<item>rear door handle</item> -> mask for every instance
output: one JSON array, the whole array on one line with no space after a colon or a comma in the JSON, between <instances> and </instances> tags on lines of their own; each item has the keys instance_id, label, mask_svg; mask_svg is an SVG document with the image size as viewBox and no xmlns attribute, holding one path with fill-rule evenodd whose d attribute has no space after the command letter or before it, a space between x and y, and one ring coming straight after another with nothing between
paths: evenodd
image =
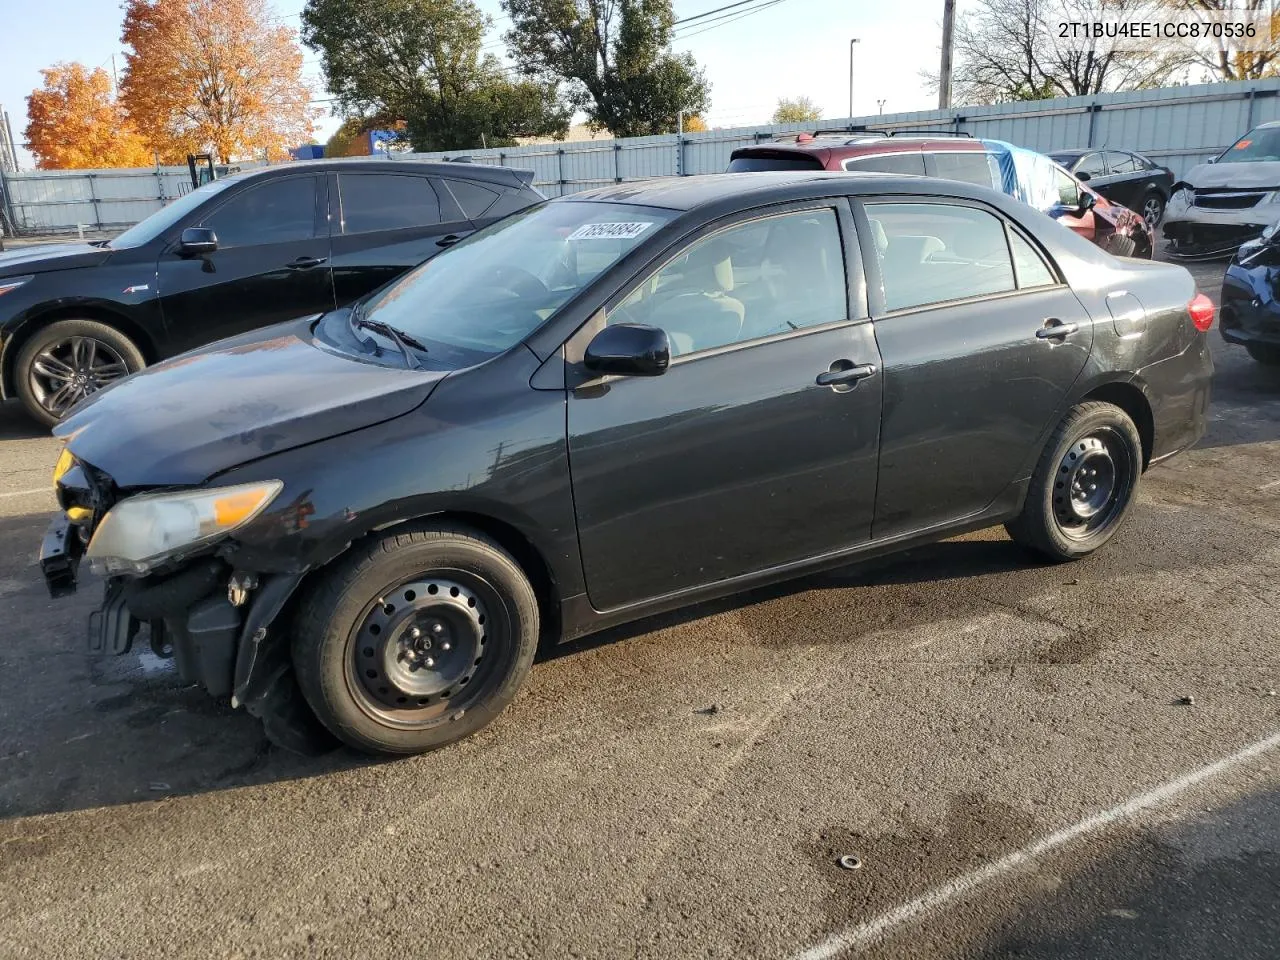
<instances>
[{"instance_id":1,"label":"rear door handle","mask_svg":"<svg viewBox=\"0 0 1280 960\"><path fill-rule=\"evenodd\" d=\"M319 258L307 256L300 256L286 265L288 269L297 270L301 270L310 269L323 264L327 261L327 258Z\"/></svg>"},{"instance_id":2,"label":"rear door handle","mask_svg":"<svg viewBox=\"0 0 1280 960\"><path fill-rule=\"evenodd\" d=\"M1045 319L1043 326L1035 332L1036 337L1043 340L1062 339L1079 331L1078 322L1063 322L1055 318Z\"/></svg>"},{"instance_id":3,"label":"rear door handle","mask_svg":"<svg viewBox=\"0 0 1280 960\"><path fill-rule=\"evenodd\" d=\"M850 385L874 375L877 371L876 365L870 364L853 365L848 360L834 362L831 368L817 376L816 383L821 386L837 387Z\"/></svg>"},{"instance_id":4,"label":"rear door handle","mask_svg":"<svg viewBox=\"0 0 1280 960\"><path fill-rule=\"evenodd\" d=\"M437 240L435 245L442 247L448 247L456 243L463 238L461 235L453 234L449 234Z\"/></svg>"}]
</instances>

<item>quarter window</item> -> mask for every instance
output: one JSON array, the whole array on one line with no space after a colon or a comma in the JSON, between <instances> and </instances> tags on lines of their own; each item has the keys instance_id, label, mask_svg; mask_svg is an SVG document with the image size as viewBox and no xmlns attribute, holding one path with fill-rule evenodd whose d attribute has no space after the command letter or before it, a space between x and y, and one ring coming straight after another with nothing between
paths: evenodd
<instances>
[{"instance_id":1,"label":"quarter window","mask_svg":"<svg viewBox=\"0 0 1280 960\"><path fill-rule=\"evenodd\" d=\"M847 288L842 244L836 214L831 208L778 215L734 226L697 241L646 280L609 314L609 322L647 323L667 331L675 356L844 320L848 317Z\"/></svg>"},{"instance_id":2,"label":"quarter window","mask_svg":"<svg viewBox=\"0 0 1280 960\"><path fill-rule=\"evenodd\" d=\"M316 197L314 176L300 176L271 181L251 188L232 198L205 218L201 225L214 229L220 248L296 241L312 238L314 233Z\"/></svg>"},{"instance_id":3,"label":"quarter window","mask_svg":"<svg viewBox=\"0 0 1280 960\"><path fill-rule=\"evenodd\" d=\"M444 181L450 191L462 209L463 215L469 219L479 219L498 197L498 192L471 182L450 179Z\"/></svg>"},{"instance_id":4,"label":"quarter window","mask_svg":"<svg viewBox=\"0 0 1280 960\"><path fill-rule=\"evenodd\" d=\"M343 215L343 233L350 234L428 226L440 223L440 203L429 179L420 176L393 174L344 174L339 176Z\"/></svg>"},{"instance_id":5,"label":"quarter window","mask_svg":"<svg viewBox=\"0 0 1280 960\"><path fill-rule=\"evenodd\" d=\"M1017 288L1003 221L985 211L961 205L922 203L868 204L867 208L876 252L880 264L886 310L898 310L1010 291Z\"/></svg>"}]
</instances>

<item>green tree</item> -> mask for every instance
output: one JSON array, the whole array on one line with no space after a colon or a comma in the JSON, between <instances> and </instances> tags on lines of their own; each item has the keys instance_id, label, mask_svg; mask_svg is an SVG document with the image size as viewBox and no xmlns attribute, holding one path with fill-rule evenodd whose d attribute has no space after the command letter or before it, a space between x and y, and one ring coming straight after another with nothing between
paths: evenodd
<instances>
[{"instance_id":1,"label":"green tree","mask_svg":"<svg viewBox=\"0 0 1280 960\"><path fill-rule=\"evenodd\" d=\"M659 134L676 131L679 111L704 115L709 106L709 86L691 53L674 54L670 48L674 18L670 0L502 0L503 8L514 23L506 38L517 64L526 75L567 83L569 101L587 114L590 125L619 137Z\"/></svg>"},{"instance_id":2,"label":"green tree","mask_svg":"<svg viewBox=\"0 0 1280 960\"><path fill-rule=\"evenodd\" d=\"M777 105L772 118L772 123L778 124L812 122L822 119L822 108L815 104L808 96L802 96L793 99L781 98L777 101Z\"/></svg>"},{"instance_id":3,"label":"green tree","mask_svg":"<svg viewBox=\"0 0 1280 960\"><path fill-rule=\"evenodd\" d=\"M308 0L301 17L303 43L320 54L327 84L342 115L361 118L365 130L404 121L410 142L417 151L434 151L514 144L517 137L565 136L572 110L561 101L555 81L507 77L495 56L481 54L482 37L492 22L471 0Z\"/></svg>"}]
</instances>

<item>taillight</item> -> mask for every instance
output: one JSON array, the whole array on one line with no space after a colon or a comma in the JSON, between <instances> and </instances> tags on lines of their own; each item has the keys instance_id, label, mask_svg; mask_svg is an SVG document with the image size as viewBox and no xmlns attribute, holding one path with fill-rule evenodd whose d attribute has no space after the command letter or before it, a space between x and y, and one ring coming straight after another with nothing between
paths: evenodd
<instances>
[{"instance_id":1,"label":"taillight","mask_svg":"<svg viewBox=\"0 0 1280 960\"><path fill-rule=\"evenodd\" d=\"M1199 293L1188 303L1188 312L1197 330L1201 332L1207 332L1213 324L1215 308L1211 300L1204 293Z\"/></svg>"}]
</instances>

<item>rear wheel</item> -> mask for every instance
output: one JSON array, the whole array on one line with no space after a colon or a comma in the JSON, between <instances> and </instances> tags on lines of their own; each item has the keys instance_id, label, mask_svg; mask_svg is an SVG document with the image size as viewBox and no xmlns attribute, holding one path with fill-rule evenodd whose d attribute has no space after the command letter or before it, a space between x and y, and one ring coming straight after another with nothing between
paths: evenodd
<instances>
[{"instance_id":1,"label":"rear wheel","mask_svg":"<svg viewBox=\"0 0 1280 960\"><path fill-rule=\"evenodd\" d=\"M1136 249L1136 243L1132 238L1113 233L1106 241L1103 248L1108 252L1115 256L1132 257Z\"/></svg>"},{"instance_id":2,"label":"rear wheel","mask_svg":"<svg viewBox=\"0 0 1280 960\"><path fill-rule=\"evenodd\" d=\"M1248 344L1246 348L1253 359L1261 364L1269 366L1280 365L1280 347L1268 344Z\"/></svg>"},{"instance_id":3,"label":"rear wheel","mask_svg":"<svg viewBox=\"0 0 1280 960\"><path fill-rule=\"evenodd\" d=\"M312 587L303 603L292 649L297 679L307 700L323 724L346 744L369 753L410 754L434 749L472 734L496 717L513 698L531 666L538 642L539 618L535 593L517 563L497 544L475 531L452 525L435 525L383 536L360 547Z\"/></svg>"},{"instance_id":4,"label":"rear wheel","mask_svg":"<svg viewBox=\"0 0 1280 960\"><path fill-rule=\"evenodd\" d=\"M1088 555L1111 538L1124 520L1134 499L1142 468L1142 443L1136 427L1126 412L1111 404L1094 401L1074 406L1051 436L1033 474L1023 512L1005 527L1015 542L1055 561L1073 560Z\"/></svg>"},{"instance_id":5,"label":"rear wheel","mask_svg":"<svg viewBox=\"0 0 1280 960\"><path fill-rule=\"evenodd\" d=\"M121 332L105 324L90 320L70 319L55 322L35 332L19 350L14 371L18 395L31 415L45 425L52 426L62 419L76 403L109 384L145 366L145 359L136 345Z\"/></svg>"}]
</instances>

